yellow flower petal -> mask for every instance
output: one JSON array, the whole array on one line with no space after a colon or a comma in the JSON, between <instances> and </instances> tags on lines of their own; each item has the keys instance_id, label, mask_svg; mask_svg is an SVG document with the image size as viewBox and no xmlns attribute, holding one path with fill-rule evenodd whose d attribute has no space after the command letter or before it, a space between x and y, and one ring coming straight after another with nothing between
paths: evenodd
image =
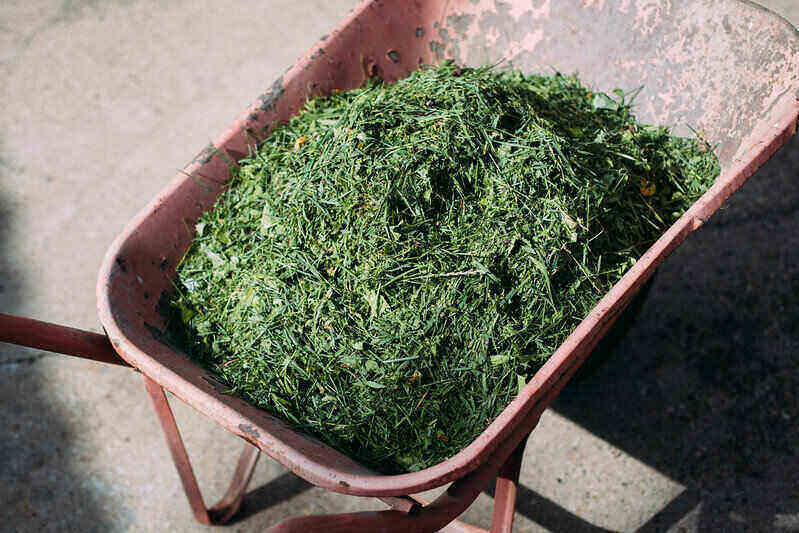
<instances>
[{"instance_id":1,"label":"yellow flower petal","mask_svg":"<svg viewBox=\"0 0 799 533\"><path fill-rule=\"evenodd\" d=\"M642 195L648 197L654 195L656 191L656 187L655 184L645 179L641 179L640 186L640 191Z\"/></svg>"}]
</instances>

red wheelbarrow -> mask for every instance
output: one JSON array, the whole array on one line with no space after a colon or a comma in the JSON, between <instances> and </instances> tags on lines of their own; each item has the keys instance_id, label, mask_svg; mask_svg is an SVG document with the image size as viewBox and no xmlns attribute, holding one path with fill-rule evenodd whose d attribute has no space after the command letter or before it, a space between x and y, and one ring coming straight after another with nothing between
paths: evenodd
<instances>
[{"instance_id":1,"label":"red wheelbarrow","mask_svg":"<svg viewBox=\"0 0 799 533\"><path fill-rule=\"evenodd\" d=\"M130 222L109 249L98 277L97 306L106 336L8 315L0 315L0 341L134 367L144 375L146 388L154 404L194 515L200 523L224 523L236 513L261 450L309 483L343 494L377 497L391 507L384 511L292 518L269 531L475 532L484 530L455 520L496 477L492 532L511 532L518 476L525 442L541 415L658 265L795 132L799 83L799 35L793 25L747 1L679 0L658 3L640 0L536 0L532 1L446 0L366 0L267 90L212 144L202 151L153 201ZM190 229L225 186L231 168L278 123L291 117L309 97L359 86L375 73L390 81L407 75L420 65L447 59L470 65L501 62L528 72L578 72L584 82L602 91L643 86L634 106L639 119L650 123L674 125L678 135L695 129L716 148L723 170L713 186L675 222L604 297L500 415L475 441L448 460L417 472L390 476L376 473L318 441L296 431L273 416L229 395L205 370L159 339L165 322L157 309L159 296L171 290L177 264L193 237ZM214 507L206 508L165 395L165 389L247 441L227 495ZM452 483L432 504L410 495Z\"/></svg>"}]
</instances>

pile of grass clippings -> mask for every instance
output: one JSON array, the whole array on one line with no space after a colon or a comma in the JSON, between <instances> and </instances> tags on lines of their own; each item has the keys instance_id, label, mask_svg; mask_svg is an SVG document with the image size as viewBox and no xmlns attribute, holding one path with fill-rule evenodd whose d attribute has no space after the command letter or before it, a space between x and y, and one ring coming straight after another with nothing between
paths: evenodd
<instances>
[{"instance_id":1,"label":"pile of grass clippings","mask_svg":"<svg viewBox=\"0 0 799 533\"><path fill-rule=\"evenodd\" d=\"M373 80L363 88L309 101L298 115L281 127L243 164L215 206L196 224L196 237L181 264L172 303L172 326L189 355L214 372L234 393L377 470L388 473L414 471L444 460L468 445L495 418L596 303L650 245L713 181L719 170L717 159L703 142L672 137L665 128L637 124L620 91L614 97L586 90L573 76L544 77L447 64L423 68L392 86Z\"/></svg>"}]
</instances>

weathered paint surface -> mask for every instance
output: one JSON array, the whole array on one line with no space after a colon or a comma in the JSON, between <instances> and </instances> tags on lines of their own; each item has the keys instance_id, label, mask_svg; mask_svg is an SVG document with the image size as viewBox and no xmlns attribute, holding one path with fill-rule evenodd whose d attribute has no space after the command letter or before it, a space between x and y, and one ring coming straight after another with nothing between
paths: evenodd
<instances>
[{"instance_id":1,"label":"weathered paint surface","mask_svg":"<svg viewBox=\"0 0 799 533\"><path fill-rule=\"evenodd\" d=\"M438 60L449 58L471 65L500 62L527 72L578 74L584 83L608 92L618 87L628 92L644 87L634 101L637 117L649 123L674 126L677 134L690 135L693 128L718 147L723 165L728 166L750 149L762 132L751 135L760 121L771 113L776 102L787 93L796 94L799 83L799 46L794 28L761 7L739 1L695 0L625 0L617 3L600 0L537 0L516 2L456 0L450 3L430 47Z\"/></svg>"}]
</instances>

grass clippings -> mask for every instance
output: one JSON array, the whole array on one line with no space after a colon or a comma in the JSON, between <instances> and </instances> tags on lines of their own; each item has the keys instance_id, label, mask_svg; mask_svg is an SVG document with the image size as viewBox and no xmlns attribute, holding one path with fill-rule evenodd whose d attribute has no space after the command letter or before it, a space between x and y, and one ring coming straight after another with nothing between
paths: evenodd
<instances>
[{"instance_id":1,"label":"grass clippings","mask_svg":"<svg viewBox=\"0 0 799 533\"><path fill-rule=\"evenodd\" d=\"M637 124L623 94L592 93L571 76L530 76L484 68L463 68L449 64L423 68L391 86L373 79L363 88L311 100L289 123L281 126L242 164L216 205L196 223L196 238L181 263L172 306L172 332L177 331L188 354L214 373L236 394L382 473L400 473L428 467L457 453L481 433L615 282L656 239L714 181L720 167L704 142L670 136L666 128Z\"/></svg>"}]
</instances>

